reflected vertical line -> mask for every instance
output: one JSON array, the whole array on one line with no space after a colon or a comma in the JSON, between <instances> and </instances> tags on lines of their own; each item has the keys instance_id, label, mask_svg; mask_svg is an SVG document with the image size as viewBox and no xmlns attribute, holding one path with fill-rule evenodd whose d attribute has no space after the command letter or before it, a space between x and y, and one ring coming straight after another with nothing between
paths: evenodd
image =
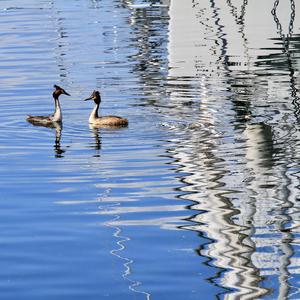
<instances>
[{"instance_id":1,"label":"reflected vertical line","mask_svg":"<svg viewBox=\"0 0 300 300\"><path fill-rule=\"evenodd\" d=\"M259 270L264 268L261 262L265 257L265 252L259 250L265 245L269 245L264 235L266 234L263 222L268 219L268 214L269 206L268 200L273 198L272 192L269 192L261 187L261 183L267 184L271 180L268 171L273 165L273 149L272 128L264 123L258 124L249 124L245 127L244 134L246 142L246 152L245 156L246 162L246 167L248 175L243 182L246 184L247 193L249 200L241 207L242 213L245 217L241 220L245 226L246 230L244 231L247 236L246 241L247 243L253 250L249 258L253 267L253 271L256 271L256 275L252 279L251 285L262 296L271 292L271 290L261 286L264 280L264 278L259 274ZM259 237L254 236L257 233Z\"/></svg>"},{"instance_id":2,"label":"reflected vertical line","mask_svg":"<svg viewBox=\"0 0 300 300\"><path fill-rule=\"evenodd\" d=\"M51 1L50 4L50 10L52 11L52 15L50 17L54 25L55 31L56 31L58 35L56 39L55 38L56 44L56 46L54 50L56 63L60 73L59 76L61 77L61 81L63 81L67 80L68 74L68 72L66 64L64 57L66 55L68 43L63 41L66 39L67 35L65 29L63 25L63 18L61 17L62 11L56 9L55 6L55 1Z\"/></svg>"},{"instance_id":3,"label":"reflected vertical line","mask_svg":"<svg viewBox=\"0 0 300 300\"><path fill-rule=\"evenodd\" d=\"M285 182L282 193L287 195L284 197L280 197L283 199L281 207L279 211L278 219L278 229L282 234L281 239L281 243L279 245L282 254L279 260L279 268L280 272L278 277L279 283L279 299L285 299L289 297L291 289L291 285L289 281L291 277L290 267L292 268L291 264L291 260L295 253L294 252L292 244L294 241L294 237L292 233L292 226L290 229L286 229L286 225L297 223L297 220L294 220L291 213L295 208L294 199L296 195L293 195L293 191L297 190L297 181L295 182L296 186L296 190L292 179L293 173L290 178L288 174L288 167L286 164L284 167L284 171L282 174Z\"/></svg>"},{"instance_id":4,"label":"reflected vertical line","mask_svg":"<svg viewBox=\"0 0 300 300\"><path fill-rule=\"evenodd\" d=\"M236 297L238 295L252 297L265 294L265 290L255 287L259 278L255 276L256 270L255 266L251 262L251 256L254 251L254 244L248 236L248 234L243 233L243 240L242 245L238 246L240 242L233 243L235 240L234 233L239 231L241 235L248 227L239 227L233 222L231 220L234 216L240 214L235 210L231 201L226 192L226 193L213 193L215 197L220 199L220 202L227 203L223 208L224 210L222 220L228 224L224 224L224 228L228 227L228 229L220 230L220 234L224 237L219 236L220 240L216 239L215 243L220 243L222 239L226 239L225 235L231 242L228 244L235 245L227 248L229 249L225 252L228 262L223 261L220 265L227 265L227 273L221 274L220 275L228 278L229 282L226 282L225 286L231 286L233 290L238 289L239 291L228 294L226 298ZM213 17L217 28L217 36L221 41L221 43L216 43L221 45L220 54L218 61L223 61L225 71L230 72L228 67L227 44L226 33L223 32L224 27L220 23L221 19L218 14L219 8L217 8L215 2L212 0L210 2L213 13ZM214 192L223 187L222 177L226 176L227 172L225 172L218 177L217 175L212 181L216 183L216 186L211 187ZM221 260L222 253L215 253L211 252L209 256L219 258L220 262ZM250 213L249 218L251 221L251 215L255 214L255 208L254 206ZM246 53L248 48L245 42L245 36L243 36L245 49ZM236 279L232 278L230 279L230 274L236 276ZM242 257L240 262L234 257ZM216 233L211 232L210 236L216 236ZM253 226L251 228L251 232L255 232ZM243 10L245 13L246 2ZM217 247L212 242L212 246ZM236 280L235 283L230 280ZM222 280L221 276L218 280Z\"/></svg>"},{"instance_id":5,"label":"reflected vertical line","mask_svg":"<svg viewBox=\"0 0 300 300\"><path fill-rule=\"evenodd\" d=\"M286 55L289 72L290 80L290 85L291 91L292 103L294 106L294 114L299 124L300 122L300 104L299 102L300 98L298 95L299 89L297 89L296 84L297 81L295 77L295 71L294 69L290 51L290 40L293 35L293 30L295 15L295 4L293 0L291 0L291 10L289 26L288 30L288 34L286 36L283 32L282 26L278 17L277 16L277 8L280 0L275 0L273 8L271 12L278 31L278 33L282 41L283 47L283 51Z\"/></svg>"},{"instance_id":6,"label":"reflected vertical line","mask_svg":"<svg viewBox=\"0 0 300 300\"><path fill-rule=\"evenodd\" d=\"M248 4L248 0L243 0L243 4L241 6L241 12L239 17L237 13L237 8L232 4L231 0L227 0L227 3L228 5L231 9L231 13L234 18L235 22L240 28L240 32L242 37L244 49L244 54L247 59L247 64L249 68L250 64L250 57L249 52L248 41L246 37L245 30L245 22L246 8Z\"/></svg>"},{"instance_id":7,"label":"reflected vertical line","mask_svg":"<svg viewBox=\"0 0 300 300\"><path fill-rule=\"evenodd\" d=\"M291 259L295 254L292 245L294 238L292 234L293 226L289 229L285 229L285 225L296 223L298 222L292 218L293 214L289 214L295 209L293 200L297 200L297 196L293 194L293 190L298 191L298 181L297 179L294 185L292 178L289 178L287 164L285 164L285 170L282 175L285 180L285 192L287 196L282 198L283 202L279 217L280 217L278 228L282 233L281 243L279 243L282 254L280 258L280 273L278 278L279 282L279 298L282 299L289 297L291 289L291 285L289 281L291 274L288 267L291 266ZM293 0L291 0L291 10L288 34L284 35L281 23L277 15L277 8L279 4L279 0L276 0L271 12L278 31L278 33L282 41L283 51L286 55L287 63L289 72L292 103L294 106L294 114L298 123L300 122L300 106L298 92L296 85L295 71L293 65L290 49L290 40L293 34L293 27L295 15L295 4ZM298 179L297 171L290 176L294 176Z\"/></svg>"},{"instance_id":8,"label":"reflected vertical line","mask_svg":"<svg viewBox=\"0 0 300 300\"><path fill-rule=\"evenodd\" d=\"M195 224L183 228L196 231L202 236L205 232L205 237L209 242L202 246L198 252L201 256L207 259L206 265L213 266L217 270L214 276L206 279L216 286L224 289L216 295L218 298L241 287L236 279L241 278L239 274L243 268L239 267L241 262L239 254L248 251L246 247L240 245L239 238L237 234L241 228L235 224L231 220L238 212L233 206L228 195L231 192L227 190L223 192L219 190L225 189L225 185L223 178L228 174L227 170L218 168L218 164L224 161L213 154L215 146L211 145L209 163L207 162L202 171L196 172L195 169L199 169L200 166L195 165L193 157L188 154L178 153L173 153L173 156L182 167L180 171L191 174L181 180L188 185L180 189L188 194L180 197L194 203L189 207L194 211L199 211L187 220ZM202 187L206 190L206 196L203 195L205 192L200 190L202 185L205 184L201 175L204 171L206 175L207 187ZM245 269L249 269L248 260L245 260ZM233 278L229 279L227 274L232 274ZM205 147L205 152L210 151Z\"/></svg>"},{"instance_id":9,"label":"reflected vertical line","mask_svg":"<svg viewBox=\"0 0 300 300\"><path fill-rule=\"evenodd\" d=\"M183 141L174 141L176 145L169 152L174 159L174 163L180 166L177 171L187 174L180 180L187 185L179 189L186 194L180 198L194 202L189 208L194 212L199 211L187 220L195 224L183 228L196 231L210 241L203 246L200 253L202 257L206 257L208 266L212 262L217 270L214 277L206 278L213 284L226 290L219 293L217 297L226 294L226 299L236 299L236 297L261 297L270 291L257 285L263 279L259 276L257 267L252 263L252 256L256 250L255 245L251 237L255 232L253 219L257 210L252 197L244 204L240 195L240 202L234 204L234 195L243 191L231 188L229 183L232 173L230 166L226 164L227 161L220 156L221 152L218 136L214 136L210 128L205 128L207 135L200 131L190 132L191 136ZM269 139L269 127L262 126L257 128L262 131L262 137L268 147ZM252 151L257 148L257 141L253 140ZM234 220L238 218L241 224ZM235 172L240 171L237 166ZM255 196L255 184L253 192ZM256 131L252 133L256 136Z\"/></svg>"},{"instance_id":10,"label":"reflected vertical line","mask_svg":"<svg viewBox=\"0 0 300 300\"><path fill-rule=\"evenodd\" d=\"M151 300L151 294L147 292L139 290L136 288L142 285L142 282L140 281L129 279L132 274L132 266L135 261L121 254L126 249L126 245L131 241L130 237L122 235L122 231L121 227L115 225L116 221L120 220L120 215L114 215L112 219L108 221L103 223L104 226L114 229L113 237L117 239L116 245L119 248L111 249L110 254L116 257L121 261L123 261L124 273L123 271L122 278L129 282L129 287L128 285L129 290L135 293L144 295L146 300ZM114 203L116 204L105 206L98 207L104 212L109 212L111 208L122 205L121 203ZM111 190L112 189L108 189L105 194L100 198L103 199L108 197Z\"/></svg>"},{"instance_id":11,"label":"reflected vertical line","mask_svg":"<svg viewBox=\"0 0 300 300\"><path fill-rule=\"evenodd\" d=\"M250 109L250 101L239 101L239 97L242 97L238 93L238 86L241 85L249 86L253 85L250 79L250 83L245 77L245 74L243 74L243 78L238 79L234 76L230 76L227 80L227 84L230 89L233 93L231 99L233 103L233 109L235 110L238 121L243 120L245 121L252 116ZM229 8L231 9L230 12L233 17L236 24L239 29L238 31L241 35L244 52L243 50L245 61L243 64L244 67L247 66L247 70L244 70L243 73L249 73L250 67L251 57L249 53L249 43L245 31L245 23L246 9L248 4L248 0L243 0L241 7L240 15L238 15L237 8L232 4L231 0L227 0L226 2ZM227 60L227 68L228 72L231 72L229 68L229 64ZM234 83L235 89L232 86Z\"/></svg>"},{"instance_id":12,"label":"reflected vertical line","mask_svg":"<svg viewBox=\"0 0 300 300\"><path fill-rule=\"evenodd\" d=\"M220 54L217 60L217 62L221 62L223 59L223 65L225 70L229 71L228 67L228 63L227 48L228 42L226 38L226 34L223 30L224 26L220 24L221 19L218 12L221 9L217 7L215 2L214 0L210 0L210 6L212 10L213 14L212 17L215 21L215 23L217 30L217 36L221 42L220 45ZM219 47L219 44L216 38L215 42L217 46L218 45Z\"/></svg>"}]
</instances>

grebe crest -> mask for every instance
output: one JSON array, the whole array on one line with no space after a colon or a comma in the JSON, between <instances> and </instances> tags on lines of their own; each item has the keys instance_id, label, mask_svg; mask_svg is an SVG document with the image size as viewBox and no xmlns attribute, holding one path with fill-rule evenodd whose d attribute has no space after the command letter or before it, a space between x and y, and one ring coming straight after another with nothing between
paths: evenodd
<instances>
[{"instance_id":1,"label":"grebe crest","mask_svg":"<svg viewBox=\"0 0 300 300\"><path fill-rule=\"evenodd\" d=\"M69 96L71 95L64 90L64 89L57 85L54 85L55 91L54 89L53 96L54 100L55 98L58 99L58 97L62 94L64 94Z\"/></svg>"}]
</instances>

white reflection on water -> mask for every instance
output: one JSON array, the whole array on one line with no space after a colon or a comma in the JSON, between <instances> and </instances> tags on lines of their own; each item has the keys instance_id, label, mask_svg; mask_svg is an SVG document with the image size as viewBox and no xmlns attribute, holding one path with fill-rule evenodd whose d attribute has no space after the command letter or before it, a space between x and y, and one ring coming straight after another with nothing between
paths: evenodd
<instances>
[{"instance_id":1,"label":"white reflection on water","mask_svg":"<svg viewBox=\"0 0 300 300\"><path fill-rule=\"evenodd\" d=\"M173 1L170 8L169 75L169 84L170 101L184 104L186 92L176 84L184 78L194 78L189 87L186 81L186 88L193 90L193 96L197 101L197 93L200 102L199 113L191 118L190 123L197 124L205 122L206 126L187 127L185 140L174 140L169 152L177 161L181 171L191 174L181 179L189 185L180 189L190 193L182 197L193 202L191 209L201 212L189 219L197 224L185 227L206 235L212 241L199 253L215 260L213 264L228 271L215 277L213 281L234 291L226 295L225 299L256 299L269 294L282 299L299 292L292 274L298 275L298 255L295 251L295 237L284 230L285 226L298 227L299 206L297 202L299 197L298 178L299 167L292 163L299 157L295 150L299 142L299 129L294 127L299 115L298 91L295 87L295 70L300 57L295 57L299 36L293 37L292 29L296 27L294 12L288 5L282 7L280 14L284 16L282 27L279 19L272 16L273 2L265 1L261 10L257 10L257 3L245 1L236 6L231 2L210 1L210 8L204 2L195 1L193 6L186 2ZM280 33L284 40L278 39L278 29L287 28L287 34ZM278 288L268 283L269 277L278 281ZM183 18L181 11L185 11L188 17ZM266 18L266 10L270 14Z\"/></svg>"},{"instance_id":2,"label":"white reflection on water","mask_svg":"<svg viewBox=\"0 0 300 300\"><path fill-rule=\"evenodd\" d=\"M138 290L138 288L142 283L143 282L131 280L130 278L131 272L132 274L131 266L134 262L135 261L129 259L129 258L122 256L122 252L126 247L126 242L130 241L130 238L121 235L121 231L120 227L119 227L114 224L119 218L117 215L114 220L111 222L107 223L107 226L111 227L115 229L114 236L118 239L117 244L119 248L111 250L111 254L115 256L121 260L124 261L124 272L122 276L125 279L130 282L129 288L132 292L141 294L145 296L145 299L151 299L151 294L140 290Z\"/></svg>"},{"instance_id":3,"label":"white reflection on water","mask_svg":"<svg viewBox=\"0 0 300 300\"><path fill-rule=\"evenodd\" d=\"M126 247L126 243L130 241L130 237L122 235L122 228L115 223L120 219L119 215L116 211L114 218L108 222L105 222L105 226L109 227L114 229L113 236L117 239L116 244L118 248L110 250L110 254L116 257L123 262L124 272L122 276L125 280L129 282L129 289L133 292L139 294L144 295L147 300L151 299L151 294L145 292L138 287L142 284L142 282L130 279L130 275L132 274L131 266L134 262L134 260L124 256L123 251ZM115 203L108 206L99 207L100 211L104 214L108 210L110 212L112 208L118 207L121 204ZM104 201L109 195L112 189L107 189L105 193L101 195L101 200Z\"/></svg>"}]
</instances>

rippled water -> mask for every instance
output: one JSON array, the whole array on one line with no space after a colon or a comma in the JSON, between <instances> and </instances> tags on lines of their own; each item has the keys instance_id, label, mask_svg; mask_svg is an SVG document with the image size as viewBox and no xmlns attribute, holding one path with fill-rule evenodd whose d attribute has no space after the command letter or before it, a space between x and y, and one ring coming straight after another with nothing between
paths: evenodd
<instances>
[{"instance_id":1,"label":"rippled water","mask_svg":"<svg viewBox=\"0 0 300 300\"><path fill-rule=\"evenodd\" d=\"M300 26L297 3L274 1L218 1L176 0L156 2L136 1L85 1L1 0L0 5L1 42L0 55L1 162L0 243L0 299L299 299L300 273L299 213L300 129L299 69L300 65ZM130 123L128 128L95 129L89 127L87 119L93 103L82 102L95 88L102 91L102 114L115 114L127 117ZM34 126L26 122L26 114L49 114L53 111L52 84L59 84L73 96L61 96L64 118L63 127L49 128Z\"/></svg>"}]
</instances>

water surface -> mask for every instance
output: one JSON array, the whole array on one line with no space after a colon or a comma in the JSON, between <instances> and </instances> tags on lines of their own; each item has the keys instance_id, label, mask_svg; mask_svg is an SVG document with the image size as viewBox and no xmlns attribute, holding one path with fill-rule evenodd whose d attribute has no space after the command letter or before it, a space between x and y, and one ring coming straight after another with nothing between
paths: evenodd
<instances>
[{"instance_id":1,"label":"water surface","mask_svg":"<svg viewBox=\"0 0 300 300\"><path fill-rule=\"evenodd\" d=\"M37 0L23 1L13 0L0 2L1 43L0 54L0 104L2 125L0 129L1 165L0 232L0 296L4 299L260 299L299 299L299 109L300 23L294 2L264 1L165 1L157 2L135 1L47 1ZM130 123L128 128L97 129L89 127L87 120L93 103L81 101L95 89L102 91L101 113L121 115L128 118ZM73 96L61 96L64 118L63 125L52 128L33 126L26 122L26 114L51 114L53 107L51 96L53 84L59 84Z\"/></svg>"}]
</instances>

